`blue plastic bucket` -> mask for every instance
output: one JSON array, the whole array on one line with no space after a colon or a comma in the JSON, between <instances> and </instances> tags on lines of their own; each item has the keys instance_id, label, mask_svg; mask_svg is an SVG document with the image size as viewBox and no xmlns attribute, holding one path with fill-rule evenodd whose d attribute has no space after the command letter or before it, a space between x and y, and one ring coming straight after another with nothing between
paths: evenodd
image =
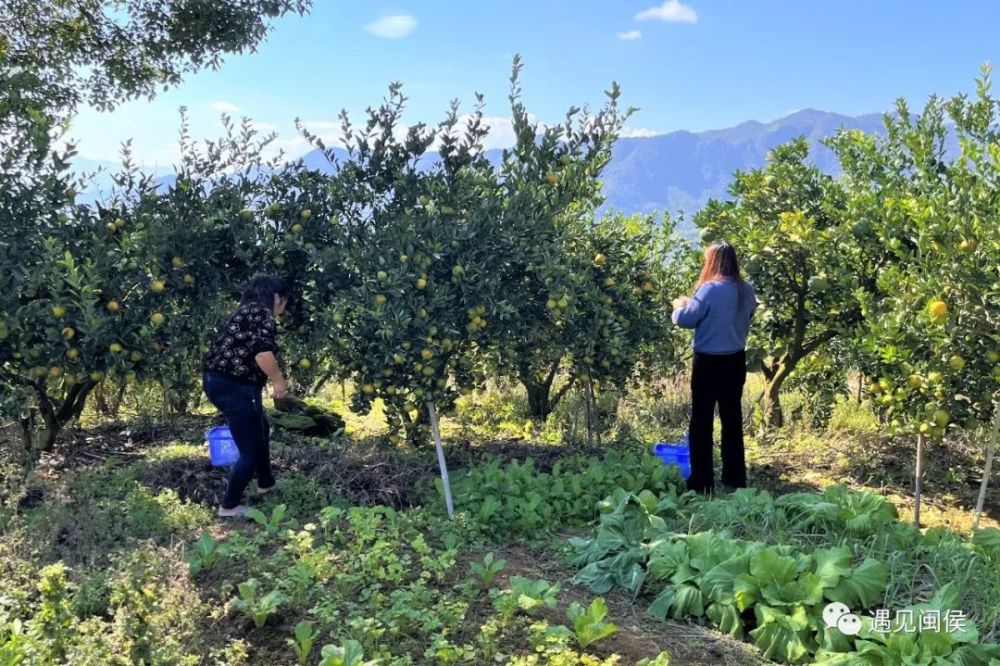
<instances>
[{"instance_id":1,"label":"blue plastic bucket","mask_svg":"<svg viewBox=\"0 0 1000 666\"><path fill-rule=\"evenodd\" d=\"M220 467L225 467L230 466L236 463L240 456L239 451L234 441L230 430L228 426L220 426L210 429L206 434L206 440L212 465Z\"/></svg>"},{"instance_id":2,"label":"blue plastic bucket","mask_svg":"<svg viewBox=\"0 0 1000 666\"><path fill-rule=\"evenodd\" d=\"M680 443L664 443L660 443L654 444L652 451L654 455L658 457L666 464L677 466L681 474L682 478L686 479L690 477L691 473L690 458L690 452L686 442Z\"/></svg>"}]
</instances>

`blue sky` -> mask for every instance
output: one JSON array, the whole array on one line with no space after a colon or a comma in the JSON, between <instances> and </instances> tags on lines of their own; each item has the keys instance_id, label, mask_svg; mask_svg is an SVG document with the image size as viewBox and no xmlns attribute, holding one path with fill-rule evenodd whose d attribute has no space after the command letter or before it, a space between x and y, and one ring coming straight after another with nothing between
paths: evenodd
<instances>
[{"instance_id":1,"label":"blue sky","mask_svg":"<svg viewBox=\"0 0 1000 666\"><path fill-rule=\"evenodd\" d=\"M401 81L409 98L408 121L437 123L456 96L469 111L476 91L486 94L486 112L497 129L490 142L501 147L508 141L503 120L508 116L507 89L512 54L520 52L526 64L522 79L526 107L542 122L559 122L569 105L599 105L612 79L622 84L624 104L641 108L628 125L637 134L727 127L749 119L772 120L804 107L853 114L888 110L899 95L921 105L931 93L971 92L981 64L1000 61L1000 2L993 0L682 0L484 0L476 3L445 0L342 1L317 0L310 16L283 18L256 54L231 57L219 71L202 72L152 101L134 101L109 114L84 109L71 129L83 157L113 160L121 141L130 138L145 165L169 165L175 158L179 106L187 106L195 137L218 136L220 109L251 117L262 130L279 132L279 146L295 157L307 149L292 125L297 116L319 133L334 135L338 113L345 107L358 120L366 107L380 102L390 81Z\"/></svg>"}]
</instances>

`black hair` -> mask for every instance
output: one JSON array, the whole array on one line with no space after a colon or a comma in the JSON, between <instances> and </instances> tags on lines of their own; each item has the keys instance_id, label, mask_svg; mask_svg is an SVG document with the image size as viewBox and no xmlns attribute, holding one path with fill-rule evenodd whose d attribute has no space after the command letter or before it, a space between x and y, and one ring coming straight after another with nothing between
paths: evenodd
<instances>
[{"instance_id":1,"label":"black hair","mask_svg":"<svg viewBox=\"0 0 1000 666\"><path fill-rule=\"evenodd\" d=\"M251 280L242 293L241 304L257 303L270 310L274 308L274 300L276 295L287 300L289 297L290 289L287 282L281 278L269 275L258 275Z\"/></svg>"}]
</instances>

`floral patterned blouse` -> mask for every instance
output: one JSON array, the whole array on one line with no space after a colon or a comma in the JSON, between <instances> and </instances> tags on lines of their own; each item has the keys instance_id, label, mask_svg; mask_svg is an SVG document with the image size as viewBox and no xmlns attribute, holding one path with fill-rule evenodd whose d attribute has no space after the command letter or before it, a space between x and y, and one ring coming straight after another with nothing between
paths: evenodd
<instances>
[{"instance_id":1,"label":"floral patterned blouse","mask_svg":"<svg viewBox=\"0 0 1000 666\"><path fill-rule=\"evenodd\" d=\"M212 341L209 352L204 360L204 370L219 373L241 382L263 387L266 383L267 377L257 364L255 358L258 354L269 351L276 354L278 350L276 339L277 328L275 318L272 311L258 303L241 304L233 314L221 325Z\"/></svg>"}]
</instances>

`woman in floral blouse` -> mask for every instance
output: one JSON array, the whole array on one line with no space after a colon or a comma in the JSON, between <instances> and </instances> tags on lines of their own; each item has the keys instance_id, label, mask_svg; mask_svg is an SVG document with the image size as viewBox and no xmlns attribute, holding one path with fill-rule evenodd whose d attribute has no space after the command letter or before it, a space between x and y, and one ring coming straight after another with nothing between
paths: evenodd
<instances>
[{"instance_id":1,"label":"woman in floral blouse","mask_svg":"<svg viewBox=\"0 0 1000 666\"><path fill-rule=\"evenodd\" d=\"M256 474L259 495L274 489L276 482L271 470L270 455L270 429L262 404L262 389L271 379L274 399L283 398L287 393L287 385L277 361L276 318L284 312L288 301L289 290L284 280L271 276L258 276L253 279L243 293L240 305L218 329L204 363L204 390L209 399L224 415L240 455L230 474L224 499L217 513L221 517L245 517L249 508L241 504L243 493L252 478Z\"/></svg>"}]
</instances>

